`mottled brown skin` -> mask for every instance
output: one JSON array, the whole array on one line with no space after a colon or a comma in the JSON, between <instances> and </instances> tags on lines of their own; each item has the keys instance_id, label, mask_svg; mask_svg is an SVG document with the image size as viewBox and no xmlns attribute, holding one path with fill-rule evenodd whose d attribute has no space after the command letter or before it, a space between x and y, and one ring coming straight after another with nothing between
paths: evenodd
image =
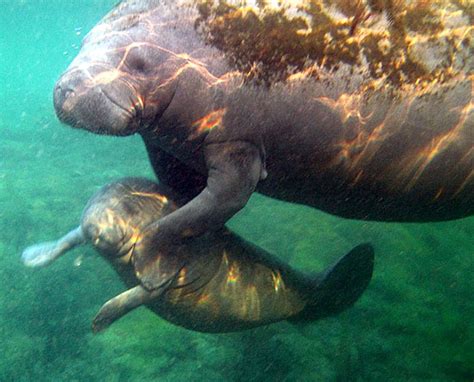
<instances>
[{"instance_id":1,"label":"mottled brown skin","mask_svg":"<svg viewBox=\"0 0 474 382\"><path fill-rule=\"evenodd\" d=\"M152 296L140 301L162 317L173 323L193 330L211 332L235 331L286 319L300 313L310 300L314 300L315 283L273 258L262 250L252 246L226 230L215 233L209 233L198 240L176 247L176 252L157 259L158 267L153 271L160 284ZM163 188L152 182L140 179L125 179L107 186L96 194L89 202L84 211L81 225L87 241L92 243L106 259L110 261L128 287L140 286L140 274L135 272L133 265L134 247L125 243L132 243L143 234L144 228L158 216L167 215L178 207ZM102 330L117 307L103 309L107 314L102 313L94 320L94 331ZM128 298L119 304L129 303Z\"/></svg>"},{"instance_id":2,"label":"mottled brown skin","mask_svg":"<svg viewBox=\"0 0 474 382\"><path fill-rule=\"evenodd\" d=\"M334 21L324 9L326 2L309 2L313 8L304 11L315 19L313 26L290 20L283 11L277 14L265 10L262 17L247 9L213 6L213 1L190 1L199 7L187 4L141 0L123 2L88 34L78 55L56 85L54 99L58 117L69 125L102 134L119 135L140 134L145 142L152 165L161 183L172 189L182 207L149 225L151 243L137 242L136 266L143 271L146 286L157 286L152 269L157 255L145 250L162 246L162 252L185 237L196 237L211 229L218 229L244 206L254 191L282 200L308 205L343 217L385 221L438 221L470 216L474 209L473 133L474 129L473 87L472 30L469 26L449 29L450 39L435 39L447 24L434 6L445 0L413 5L403 13L403 2L371 2L365 13L358 9L340 9L348 21ZM369 29L374 17L389 18L387 29ZM445 46L426 47L419 41L438 42L447 41ZM464 17L470 17L469 11L459 8ZM439 61L423 58L441 55Z\"/></svg>"},{"instance_id":3,"label":"mottled brown skin","mask_svg":"<svg viewBox=\"0 0 474 382\"><path fill-rule=\"evenodd\" d=\"M154 275L159 285L150 291L142 285L140 272L134 268L135 244L145 232L145 227L157 218L173 212L179 206L172 200L172 193L164 187L150 181L138 178L126 178L105 186L92 197L84 210L80 226L56 242L39 244L29 247L23 252L22 259L26 265L36 267L50 263L77 245L89 243L111 264L130 289L108 301L101 309L93 322L94 332L102 330L131 310L141 305L145 305L157 314L170 322L192 330L206 332L226 332L247 329L287 319L314 320L339 313L353 305L369 284L373 269L373 249L367 244L356 247L323 274L311 277L298 272L261 249L252 245L226 229L207 233L201 237L176 247L176 252L160 256L155 263Z\"/></svg>"}]
</instances>

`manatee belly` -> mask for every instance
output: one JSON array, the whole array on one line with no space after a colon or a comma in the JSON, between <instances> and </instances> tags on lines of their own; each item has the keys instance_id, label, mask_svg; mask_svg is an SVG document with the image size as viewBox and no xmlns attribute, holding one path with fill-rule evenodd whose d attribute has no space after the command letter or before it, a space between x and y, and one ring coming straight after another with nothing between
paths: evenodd
<instances>
[{"instance_id":1,"label":"manatee belly","mask_svg":"<svg viewBox=\"0 0 474 382\"><path fill-rule=\"evenodd\" d=\"M215 257L209 253L204 265L201 261L182 269L174 284L169 287L161 296L148 305L151 310L170 322L189 329L204 332L231 332L260 326L287 319L300 313L306 307L308 296L304 295L314 289L313 284L297 272L269 257L246 242L228 237L230 241L224 250ZM201 277L197 278L198 273Z\"/></svg>"}]
</instances>

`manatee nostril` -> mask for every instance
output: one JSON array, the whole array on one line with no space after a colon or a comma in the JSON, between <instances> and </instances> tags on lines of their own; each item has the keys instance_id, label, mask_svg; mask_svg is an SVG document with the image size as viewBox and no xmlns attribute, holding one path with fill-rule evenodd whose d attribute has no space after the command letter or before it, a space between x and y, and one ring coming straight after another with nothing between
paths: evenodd
<instances>
[{"instance_id":1,"label":"manatee nostril","mask_svg":"<svg viewBox=\"0 0 474 382\"><path fill-rule=\"evenodd\" d=\"M74 90L72 88L68 87L64 87L60 85L57 85L54 92L55 100L62 104L67 99L74 96L75 94Z\"/></svg>"},{"instance_id":2,"label":"manatee nostril","mask_svg":"<svg viewBox=\"0 0 474 382\"><path fill-rule=\"evenodd\" d=\"M145 71L146 65L145 61L142 59L137 59L134 66L136 71Z\"/></svg>"},{"instance_id":3,"label":"manatee nostril","mask_svg":"<svg viewBox=\"0 0 474 382\"><path fill-rule=\"evenodd\" d=\"M65 86L60 83L55 86L53 97L54 106L59 119L65 122L66 114L68 111L66 107L66 101L70 99L76 95L75 91L69 86Z\"/></svg>"},{"instance_id":4,"label":"manatee nostril","mask_svg":"<svg viewBox=\"0 0 474 382\"><path fill-rule=\"evenodd\" d=\"M74 90L70 89L64 89L63 92L63 99L66 100L67 98L75 96L75 94Z\"/></svg>"},{"instance_id":5,"label":"manatee nostril","mask_svg":"<svg viewBox=\"0 0 474 382\"><path fill-rule=\"evenodd\" d=\"M127 61L127 65L132 71L139 72L145 72L147 67L145 59L141 56L137 54L132 54L128 57Z\"/></svg>"}]
</instances>

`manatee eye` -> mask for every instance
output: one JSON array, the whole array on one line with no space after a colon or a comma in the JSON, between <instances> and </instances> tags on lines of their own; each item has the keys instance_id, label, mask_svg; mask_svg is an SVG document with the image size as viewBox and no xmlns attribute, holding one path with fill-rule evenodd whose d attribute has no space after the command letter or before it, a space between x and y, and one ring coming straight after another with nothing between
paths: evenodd
<instances>
[{"instance_id":1,"label":"manatee eye","mask_svg":"<svg viewBox=\"0 0 474 382\"><path fill-rule=\"evenodd\" d=\"M132 54L127 60L127 66L133 71L139 72L143 72L146 71L146 63L145 59L141 56L137 54Z\"/></svg>"}]
</instances>

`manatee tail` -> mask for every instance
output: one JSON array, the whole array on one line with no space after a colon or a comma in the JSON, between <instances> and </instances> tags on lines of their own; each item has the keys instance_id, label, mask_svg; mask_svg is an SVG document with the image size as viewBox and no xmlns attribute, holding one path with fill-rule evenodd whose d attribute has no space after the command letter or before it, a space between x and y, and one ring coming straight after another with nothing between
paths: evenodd
<instances>
[{"instance_id":1,"label":"manatee tail","mask_svg":"<svg viewBox=\"0 0 474 382\"><path fill-rule=\"evenodd\" d=\"M374 263L374 251L372 246L368 243L359 245L352 249L349 253L342 257L330 268L317 278L316 284L313 288L312 295L312 299L304 309L296 316L289 320L293 322L301 322L310 321L338 314L350 307L356 302L363 293L369 284L373 273Z\"/></svg>"},{"instance_id":2,"label":"manatee tail","mask_svg":"<svg viewBox=\"0 0 474 382\"><path fill-rule=\"evenodd\" d=\"M73 248L85 242L85 239L81 227L78 227L67 234L60 239L56 241L41 243L30 246L23 251L21 258L25 265L31 267L42 267L48 265Z\"/></svg>"}]
</instances>

